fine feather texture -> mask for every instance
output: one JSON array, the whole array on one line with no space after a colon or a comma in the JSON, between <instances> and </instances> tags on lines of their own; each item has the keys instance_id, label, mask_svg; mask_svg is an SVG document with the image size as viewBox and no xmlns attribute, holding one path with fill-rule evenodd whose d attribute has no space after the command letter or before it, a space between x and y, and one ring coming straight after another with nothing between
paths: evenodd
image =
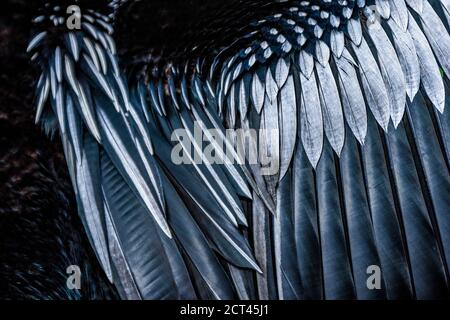
<instances>
[{"instance_id":1,"label":"fine feather texture","mask_svg":"<svg viewBox=\"0 0 450 320\"><path fill-rule=\"evenodd\" d=\"M78 215L75 197L68 173L61 145L57 139L50 139L41 128L34 124L35 112L33 98L36 74L27 62L29 58L25 52L29 36L32 5L25 1L6 1L2 3L3 14L0 18L1 41L0 58L2 66L0 73L0 190L0 300L80 300L119 299L118 294L105 275L89 242ZM69 275L66 270L70 266L78 266L82 274L80 290L72 290L67 287L66 282ZM43 118L49 114L44 112Z\"/></svg>"},{"instance_id":2,"label":"fine feather texture","mask_svg":"<svg viewBox=\"0 0 450 320\"><path fill-rule=\"evenodd\" d=\"M150 9L163 4L113 1L111 15L88 13L79 32L71 33L40 23L28 47L43 72L37 86L37 119L52 111L57 118L69 168L78 198L79 210L88 235L106 274L126 299L253 299L334 299L435 298L448 296L449 230L449 204L448 139L445 82L448 75L448 31L440 11L427 1L374 1L382 17L378 18L366 1L273 1L253 0L243 5L239 0L198 10L199 23L162 43L153 34L125 40L123 29L117 32L118 52L111 36L113 22L126 21L124 13ZM280 165L277 171L267 174L262 158L251 164L249 154L225 153L220 145L247 144L251 153L263 153ZM205 142L210 152L240 163L219 164L201 161ZM369 266L381 268L381 288L372 291L367 284ZM264 130L260 136L243 138L224 129ZM191 163L174 164L173 151L179 147ZM130 52L130 41L141 50ZM440 44L436 32L446 33ZM46 99L51 101L52 110L47 110Z\"/></svg>"}]
</instances>

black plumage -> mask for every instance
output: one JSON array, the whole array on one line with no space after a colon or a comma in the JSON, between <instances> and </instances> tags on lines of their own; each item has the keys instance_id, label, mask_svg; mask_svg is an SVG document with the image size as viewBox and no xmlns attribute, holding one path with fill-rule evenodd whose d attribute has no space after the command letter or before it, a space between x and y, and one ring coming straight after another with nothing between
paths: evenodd
<instances>
[{"instance_id":1,"label":"black plumage","mask_svg":"<svg viewBox=\"0 0 450 320\"><path fill-rule=\"evenodd\" d=\"M329 299L448 298L448 224L450 178L448 168L446 89L450 43L447 0L269 1L117 1L82 2L81 31L67 31L58 1L43 7L33 23L33 35L27 50L39 71L36 119L60 135L83 226L107 277L125 298L161 299L214 298ZM249 138L251 152L265 152L281 166L269 175L260 158L258 163L174 163L172 151L179 144L192 162L205 142L210 142L215 153L224 154L208 129L223 140L229 129L275 130L275 141L267 130L259 138ZM382 269L381 289L372 290L366 282L371 265ZM206 141L195 140L198 123ZM235 135L224 142L228 146L242 138ZM236 152L231 152L233 160L240 160Z\"/></svg>"},{"instance_id":2,"label":"black plumage","mask_svg":"<svg viewBox=\"0 0 450 320\"><path fill-rule=\"evenodd\" d=\"M58 140L48 136L34 124L33 91L35 70L29 63L25 51L29 35L30 21L34 13L27 1L8 1L2 4L2 11L11 13L0 18L1 41L0 60L2 67L0 74L0 240L0 299L5 300L33 300L40 299L63 300L118 299L117 293L107 280L98 264L84 232L77 213L73 191L67 173L65 161ZM78 265L82 271L81 290L69 290L66 283L68 277L67 268L72 265Z\"/></svg>"}]
</instances>

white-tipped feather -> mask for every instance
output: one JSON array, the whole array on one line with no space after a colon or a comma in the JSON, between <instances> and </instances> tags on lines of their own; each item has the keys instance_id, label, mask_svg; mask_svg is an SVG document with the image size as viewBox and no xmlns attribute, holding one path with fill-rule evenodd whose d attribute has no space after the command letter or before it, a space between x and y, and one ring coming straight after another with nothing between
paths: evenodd
<instances>
[{"instance_id":1,"label":"white-tipped feather","mask_svg":"<svg viewBox=\"0 0 450 320\"><path fill-rule=\"evenodd\" d=\"M359 18L357 19L351 19L348 21L347 30L348 34L350 38L354 44L358 45L361 43L362 35L362 29L360 20Z\"/></svg>"},{"instance_id":2,"label":"white-tipped feather","mask_svg":"<svg viewBox=\"0 0 450 320\"><path fill-rule=\"evenodd\" d=\"M50 89L50 80L48 76L43 76L45 77L43 81L42 82L42 86L38 88L39 92L38 97L37 108L35 120L35 123L38 123L41 117L43 110L45 104L49 95Z\"/></svg>"},{"instance_id":3,"label":"white-tipped feather","mask_svg":"<svg viewBox=\"0 0 450 320\"><path fill-rule=\"evenodd\" d=\"M78 60L80 56L80 49L78 41L77 36L74 32L69 32L67 35L67 37L68 47L75 61L79 61Z\"/></svg>"},{"instance_id":4,"label":"white-tipped feather","mask_svg":"<svg viewBox=\"0 0 450 320\"><path fill-rule=\"evenodd\" d=\"M83 61L87 64L86 65L88 68L87 72L91 75L92 75L93 80L96 80L104 92L109 98L110 100L115 101L115 98L108 83L102 73L99 72L95 67L92 61L87 55L83 54L82 61Z\"/></svg>"},{"instance_id":5,"label":"white-tipped feather","mask_svg":"<svg viewBox=\"0 0 450 320\"><path fill-rule=\"evenodd\" d=\"M390 7L389 0L377 0L375 1L376 5L376 8L379 14L385 19L389 19L390 17L391 11Z\"/></svg>"},{"instance_id":6,"label":"white-tipped feather","mask_svg":"<svg viewBox=\"0 0 450 320\"><path fill-rule=\"evenodd\" d=\"M330 65L323 66L317 63L316 64L316 69L318 80L317 82L323 118L324 128L326 136L332 147L339 156L341 154L345 139L345 130L344 119L340 97L336 82L331 69Z\"/></svg>"},{"instance_id":7,"label":"white-tipped feather","mask_svg":"<svg viewBox=\"0 0 450 320\"><path fill-rule=\"evenodd\" d=\"M350 128L357 139L363 145L367 132L367 117L366 108L363 95L359 83L355 68L356 64L347 49L345 49L341 58L334 58L337 68L337 73L338 80L345 117Z\"/></svg>"},{"instance_id":8,"label":"white-tipped feather","mask_svg":"<svg viewBox=\"0 0 450 320\"><path fill-rule=\"evenodd\" d=\"M264 86L263 82L260 79L257 73L255 72L253 76L251 90L251 94L253 105L259 114L264 104L265 95Z\"/></svg>"},{"instance_id":9,"label":"white-tipped feather","mask_svg":"<svg viewBox=\"0 0 450 320\"><path fill-rule=\"evenodd\" d=\"M278 88L282 88L286 82L287 79L289 74L290 64L290 60L282 58L279 58L277 62L275 69L275 75L274 77L277 84Z\"/></svg>"},{"instance_id":10,"label":"white-tipped feather","mask_svg":"<svg viewBox=\"0 0 450 320\"><path fill-rule=\"evenodd\" d=\"M54 66L57 79L59 83L61 83L63 78L62 56L61 48L59 46L55 49L54 58Z\"/></svg>"},{"instance_id":11,"label":"white-tipped feather","mask_svg":"<svg viewBox=\"0 0 450 320\"><path fill-rule=\"evenodd\" d=\"M97 43L95 45L95 49L100 63L102 72L106 75L107 73L107 69L108 67L105 53L103 48Z\"/></svg>"},{"instance_id":12,"label":"white-tipped feather","mask_svg":"<svg viewBox=\"0 0 450 320\"><path fill-rule=\"evenodd\" d=\"M445 104L445 89L439 67L431 48L426 38L411 15L410 18L410 22L408 28L408 30L413 39L419 61L421 76L421 83L428 97L435 107L441 112L443 112Z\"/></svg>"},{"instance_id":13,"label":"white-tipped feather","mask_svg":"<svg viewBox=\"0 0 450 320\"><path fill-rule=\"evenodd\" d=\"M313 72L308 80L302 73L300 73L301 91L300 122L300 133L304 148L309 160L315 169L321 156L323 145L323 122L319 94L314 73Z\"/></svg>"},{"instance_id":14,"label":"white-tipped feather","mask_svg":"<svg viewBox=\"0 0 450 320\"><path fill-rule=\"evenodd\" d=\"M423 0L406 0L406 2L408 5L410 7L415 11L420 14L422 13L423 7Z\"/></svg>"},{"instance_id":15,"label":"white-tipped feather","mask_svg":"<svg viewBox=\"0 0 450 320\"><path fill-rule=\"evenodd\" d=\"M406 88L405 79L397 54L384 30L379 23L376 21L368 26L368 32L376 48L379 66L385 83L389 98L390 104L390 113L395 127L397 127L403 116L406 105Z\"/></svg>"},{"instance_id":16,"label":"white-tipped feather","mask_svg":"<svg viewBox=\"0 0 450 320\"><path fill-rule=\"evenodd\" d=\"M69 83L72 89L75 93L76 95L80 94L78 92L78 87L77 80L75 77L75 70L73 62L69 56L65 55L64 61L65 65L64 63L65 68L64 68L66 79Z\"/></svg>"},{"instance_id":17,"label":"white-tipped feather","mask_svg":"<svg viewBox=\"0 0 450 320\"><path fill-rule=\"evenodd\" d=\"M365 39L363 39L360 46L353 45L353 48L358 60L360 76L364 91L367 103L377 121L384 130L387 131L390 118L389 99L385 85L380 71L376 61Z\"/></svg>"},{"instance_id":18,"label":"white-tipped feather","mask_svg":"<svg viewBox=\"0 0 450 320\"><path fill-rule=\"evenodd\" d=\"M343 51L345 47L345 36L343 32L341 31L336 30L332 30L330 35L331 49L334 55L339 58L341 56Z\"/></svg>"},{"instance_id":19,"label":"white-tipped feather","mask_svg":"<svg viewBox=\"0 0 450 320\"><path fill-rule=\"evenodd\" d=\"M303 50L299 52L298 60L298 64L301 72L308 80L311 75L313 71L314 67L314 60L313 56L304 50Z\"/></svg>"},{"instance_id":20,"label":"white-tipped feather","mask_svg":"<svg viewBox=\"0 0 450 320\"><path fill-rule=\"evenodd\" d=\"M277 101L277 97L279 88L278 87L272 74L271 68L268 68L267 71L265 81L265 86L266 96L269 100L270 103L276 103Z\"/></svg>"},{"instance_id":21,"label":"white-tipped feather","mask_svg":"<svg viewBox=\"0 0 450 320\"><path fill-rule=\"evenodd\" d=\"M391 11L391 17L397 24L402 30L406 31L408 26L408 10L406 4L404 0L389 0Z\"/></svg>"},{"instance_id":22,"label":"white-tipped feather","mask_svg":"<svg viewBox=\"0 0 450 320\"><path fill-rule=\"evenodd\" d=\"M316 43L316 58L319 63L324 66L329 63L330 55L330 49L327 44L323 41L321 40L317 40Z\"/></svg>"},{"instance_id":23,"label":"white-tipped feather","mask_svg":"<svg viewBox=\"0 0 450 320\"><path fill-rule=\"evenodd\" d=\"M281 139L280 144L280 176L279 181L282 180L290 166L296 144L297 128L297 104L295 86L293 76L290 74L284 86L280 91L279 119L280 125L280 135Z\"/></svg>"},{"instance_id":24,"label":"white-tipped feather","mask_svg":"<svg viewBox=\"0 0 450 320\"><path fill-rule=\"evenodd\" d=\"M420 17L423 30L426 36L428 41L431 46L436 57L439 62L441 67L449 79L450 77L450 36L445 26L428 1L425 1L423 7L423 11Z\"/></svg>"},{"instance_id":25,"label":"white-tipped feather","mask_svg":"<svg viewBox=\"0 0 450 320\"><path fill-rule=\"evenodd\" d=\"M98 58L97 55L93 42L89 39L85 37L83 40L84 44L84 48L92 60L96 68L100 71L101 71L100 63Z\"/></svg>"},{"instance_id":26,"label":"white-tipped feather","mask_svg":"<svg viewBox=\"0 0 450 320\"><path fill-rule=\"evenodd\" d=\"M94 106L91 105L92 100L91 102L88 98L88 93L80 82L77 86L79 95L77 96L80 108L81 113L82 113L87 126L90 130L91 133L99 143L101 139L99 131L96 120ZM90 88L85 88L88 89Z\"/></svg>"},{"instance_id":27,"label":"white-tipped feather","mask_svg":"<svg viewBox=\"0 0 450 320\"><path fill-rule=\"evenodd\" d=\"M57 117L62 138L66 136L67 127L66 118L66 114L64 108L64 98L65 92L61 83L58 87L56 97L54 101L54 108L56 112Z\"/></svg>"},{"instance_id":28,"label":"white-tipped feather","mask_svg":"<svg viewBox=\"0 0 450 320\"><path fill-rule=\"evenodd\" d=\"M31 52L33 50L39 46L43 41L47 34L46 30L34 36L32 40L29 43L27 49L27 53Z\"/></svg>"},{"instance_id":29,"label":"white-tipped feather","mask_svg":"<svg viewBox=\"0 0 450 320\"><path fill-rule=\"evenodd\" d=\"M389 19L388 24L389 28L390 28L393 40L401 67L405 78L406 86L406 91L408 95L410 101L412 102L420 87L420 68L416 50L412 38L408 31L405 32L398 27L396 23Z\"/></svg>"},{"instance_id":30,"label":"white-tipped feather","mask_svg":"<svg viewBox=\"0 0 450 320\"><path fill-rule=\"evenodd\" d=\"M145 205L155 220L167 237L172 238L172 234L165 218L163 210L160 206L159 202L154 196L138 168L136 161L127 150L123 137L121 137L120 133L123 128L114 128L111 124L103 108L97 108L97 113L100 124L105 132L106 139L108 139L114 149L116 155L123 165L125 170Z\"/></svg>"}]
</instances>

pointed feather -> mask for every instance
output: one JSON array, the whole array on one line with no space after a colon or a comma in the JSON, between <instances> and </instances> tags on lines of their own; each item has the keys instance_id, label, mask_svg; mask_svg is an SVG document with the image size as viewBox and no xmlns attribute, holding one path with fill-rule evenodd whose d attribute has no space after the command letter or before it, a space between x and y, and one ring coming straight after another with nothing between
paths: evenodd
<instances>
[{"instance_id":1,"label":"pointed feather","mask_svg":"<svg viewBox=\"0 0 450 320\"><path fill-rule=\"evenodd\" d=\"M253 105L257 111L259 114L264 104L265 93L264 90L264 85L259 76L257 72L256 71L253 75L252 86L252 99Z\"/></svg>"},{"instance_id":2,"label":"pointed feather","mask_svg":"<svg viewBox=\"0 0 450 320\"><path fill-rule=\"evenodd\" d=\"M323 122L319 93L317 87L315 74L313 72L308 80L302 73L300 73L301 90L300 101L300 123L301 127L300 132L302 142L309 159L314 168L316 167L321 155L323 146Z\"/></svg>"},{"instance_id":3,"label":"pointed feather","mask_svg":"<svg viewBox=\"0 0 450 320\"><path fill-rule=\"evenodd\" d=\"M145 207L141 204L106 154L104 152L101 158L102 172L102 182L103 196L109 210L110 218L126 260L130 268L140 293L144 299L174 299L179 297L174 278L163 242L171 240L158 234L158 228Z\"/></svg>"},{"instance_id":4,"label":"pointed feather","mask_svg":"<svg viewBox=\"0 0 450 320\"><path fill-rule=\"evenodd\" d=\"M361 163L357 142L350 134L347 129L346 143L343 149L340 160L340 167L342 190L342 194L346 218L346 222L355 289L357 298L365 300L370 299L385 299L385 294L384 286L378 290L369 290L367 284L367 267L371 265L380 265L380 261L378 255L374 237L372 224Z\"/></svg>"},{"instance_id":5,"label":"pointed feather","mask_svg":"<svg viewBox=\"0 0 450 320\"><path fill-rule=\"evenodd\" d=\"M367 131L367 119L366 108L363 95L360 87L355 68L355 64L349 52L345 49L340 59L334 59L337 67L337 75L345 117L350 128L355 136L361 144L363 144Z\"/></svg>"},{"instance_id":6,"label":"pointed feather","mask_svg":"<svg viewBox=\"0 0 450 320\"><path fill-rule=\"evenodd\" d=\"M298 65L300 68L301 73L308 79L309 79L314 69L314 61L313 56L303 49L299 54L298 57Z\"/></svg>"},{"instance_id":7,"label":"pointed feather","mask_svg":"<svg viewBox=\"0 0 450 320\"><path fill-rule=\"evenodd\" d=\"M441 112L443 112L445 103L445 91L443 82L437 62L426 38L411 15L408 30L413 39L419 61L421 76L421 83L428 97L436 108Z\"/></svg>"},{"instance_id":8,"label":"pointed feather","mask_svg":"<svg viewBox=\"0 0 450 320\"><path fill-rule=\"evenodd\" d=\"M448 214L450 211L450 202L447 191L450 190L450 176L446 162L439 143L437 133L430 115L428 107L423 97L420 93L415 100L409 105L408 112L408 116L413 132L415 142L425 177L425 181L427 185L431 199L433 210L430 214L433 215L438 227L436 231L438 240L443 248L443 256L448 267L450 262L450 220Z\"/></svg>"},{"instance_id":9,"label":"pointed feather","mask_svg":"<svg viewBox=\"0 0 450 320\"><path fill-rule=\"evenodd\" d=\"M334 300L335 299L353 299L355 296L355 292L350 264L350 257L347 248L341 208L339 196L339 192L336 168L336 164L333 158L333 153L326 141L323 155L316 169L316 190L320 240L322 260L322 269L324 293L324 299Z\"/></svg>"},{"instance_id":10,"label":"pointed feather","mask_svg":"<svg viewBox=\"0 0 450 320\"><path fill-rule=\"evenodd\" d=\"M332 30L331 33L330 39L331 45L331 49L333 53L336 57L340 58L345 47L345 36L343 32L341 31L336 30Z\"/></svg>"},{"instance_id":11,"label":"pointed feather","mask_svg":"<svg viewBox=\"0 0 450 320\"><path fill-rule=\"evenodd\" d=\"M126 131L126 127L113 109L111 110L112 106L99 96L96 96L96 109L100 127L102 133L103 143L110 157L114 156L112 160L127 180L130 185L138 194L160 227L169 238L171 238L171 231L164 216L164 212L154 194L151 190L151 186L147 182L143 175L145 169L140 165L135 147L132 142L133 140Z\"/></svg>"},{"instance_id":12,"label":"pointed feather","mask_svg":"<svg viewBox=\"0 0 450 320\"><path fill-rule=\"evenodd\" d=\"M445 26L428 1L425 1L423 7L423 11L420 17L422 27L430 45L439 62L441 67L447 76L450 77L450 36Z\"/></svg>"},{"instance_id":13,"label":"pointed feather","mask_svg":"<svg viewBox=\"0 0 450 320\"><path fill-rule=\"evenodd\" d=\"M418 169L415 163L405 129L401 123L396 130L389 130L387 137L387 149L389 153L389 158L395 185L405 232L408 253L414 282L415 294L418 299L431 299L435 297L448 294L443 265L439 252L437 243L434 235L424 197L421 187L418 174Z\"/></svg>"},{"instance_id":14,"label":"pointed feather","mask_svg":"<svg viewBox=\"0 0 450 320\"><path fill-rule=\"evenodd\" d=\"M201 128L205 136L214 147L219 157L224 160L224 164L228 171L228 177L230 178L230 182L234 182L237 190L241 195L250 199L252 198L251 192L247 184L246 178L243 172L237 167L235 163L241 164L240 160L233 157L224 152L226 150L235 149L230 145L224 132L224 128L218 128L214 126L203 112L203 110L199 110L199 108L193 108L192 111L195 118L198 124ZM211 135L210 131L206 128L211 128L214 127L219 137ZM224 146L219 142L223 142Z\"/></svg>"},{"instance_id":15,"label":"pointed feather","mask_svg":"<svg viewBox=\"0 0 450 320\"><path fill-rule=\"evenodd\" d=\"M297 259L294 239L293 218L291 192L290 193L292 171L288 171L284 178L280 183L277 193L277 214L274 218L274 234L273 239L274 245L275 265L278 293L279 300L297 300L302 298L301 280L298 272Z\"/></svg>"},{"instance_id":16,"label":"pointed feather","mask_svg":"<svg viewBox=\"0 0 450 320\"><path fill-rule=\"evenodd\" d=\"M320 250L320 239L318 221L317 200L315 194L315 188L314 171L308 159L303 147L299 145L296 150L293 162L293 182L292 186L293 190L293 195L294 217L293 222L295 233L295 241L299 272L302 284L304 299L322 299L324 294L322 287L322 264Z\"/></svg>"},{"instance_id":17,"label":"pointed feather","mask_svg":"<svg viewBox=\"0 0 450 320\"><path fill-rule=\"evenodd\" d=\"M405 0L389 0L389 2L391 10L391 17L400 28L404 31L406 31L408 26L408 10L406 5Z\"/></svg>"},{"instance_id":18,"label":"pointed feather","mask_svg":"<svg viewBox=\"0 0 450 320\"><path fill-rule=\"evenodd\" d=\"M406 104L406 85L405 80L399 60L395 51L390 41L385 32L379 23L375 22L368 27L368 32L376 48L380 70L384 80L389 98L390 104L390 112L395 128L399 123L403 116Z\"/></svg>"},{"instance_id":19,"label":"pointed feather","mask_svg":"<svg viewBox=\"0 0 450 320\"><path fill-rule=\"evenodd\" d=\"M253 198L252 209L253 220L252 229L255 255L259 265L261 266L262 273L256 275L256 279L258 295L258 298L262 300L275 299L277 298L277 294L274 275L275 274L273 262L274 260L272 247L271 220L272 215L267 211L264 203L256 194Z\"/></svg>"},{"instance_id":20,"label":"pointed feather","mask_svg":"<svg viewBox=\"0 0 450 320\"><path fill-rule=\"evenodd\" d=\"M290 75L280 93L280 106L279 112L280 134L281 138L280 145L280 181L284 177L290 165L296 144L297 130L297 106L296 91L293 76Z\"/></svg>"},{"instance_id":21,"label":"pointed feather","mask_svg":"<svg viewBox=\"0 0 450 320\"><path fill-rule=\"evenodd\" d=\"M290 60L285 58L279 58L277 62L275 68L274 77L278 87L279 88L281 89L284 85L287 79L288 79L290 66Z\"/></svg>"},{"instance_id":22,"label":"pointed feather","mask_svg":"<svg viewBox=\"0 0 450 320\"><path fill-rule=\"evenodd\" d=\"M48 76L44 76L42 83L42 85L37 87L38 92L36 117L35 118L35 123L39 122L44 108L45 102L46 102L49 95L50 89L50 80Z\"/></svg>"},{"instance_id":23,"label":"pointed feather","mask_svg":"<svg viewBox=\"0 0 450 320\"><path fill-rule=\"evenodd\" d=\"M418 13L421 14L423 10L423 4L424 0L406 0L406 2L408 5L410 7Z\"/></svg>"},{"instance_id":24,"label":"pointed feather","mask_svg":"<svg viewBox=\"0 0 450 320\"><path fill-rule=\"evenodd\" d=\"M378 13L385 19L389 19L390 17L391 11L390 7L389 0L376 0L375 2Z\"/></svg>"},{"instance_id":25,"label":"pointed feather","mask_svg":"<svg viewBox=\"0 0 450 320\"><path fill-rule=\"evenodd\" d=\"M385 130L387 130L390 117L389 103L389 99L385 85L379 68L365 39L362 39L361 45L358 47L354 45L352 46L357 58L359 66L359 72L367 103L375 118L380 125Z\"/></svg>"},{"instance_id":26,"label":"pointed feather","mask_svg":"<svg viewBox=\"0 0 450 320\"><path fill-rule=\"evenodd\" d=\"M316 42L316 58L319 63L323 66L327 65L329 63L330 55L330 49L326 43L323 41L319 40L317 41Z\"/></svg>"},{"instance_id":27,"label":"pointed feather","mask_svg":"<svg viewBox=\"0 0 450 320\"><path fill-rule=\"evenodd\" d=\"M419 62L413 40L411 36L408 31L404 31L399 28L392 20L388 20L388 25L392 33L393 42L396 49L403 73L405 77L406 85L406 90L410 101L413 100L420 87L420 67Z\"/></svg>"},{"instance_id":28,"label":"pointed feather","mask_svg":"<svg viewBox=\"0 0 450 320\"><path fill-rule=\"evenodd\" d=\"M386 295L388 299L411 299L413 295L412 279L409 271L407 253L405 246L404 236L398 216L395 203L393 186L391 183L388 168L388 160L384 152L382 138L377 125L373 117L369 117L368 126L368 133L366 142L361 151L364 170L364 175L372 220L373 226L373 230L383 273Z\"/></svg>"},{"instance_id":29,"label":"pointed feather","mask_svg":"<svg viewBox=\"0 0 450 320\"><path fill-rule=\"evenodd\" d=\"M343 111L338 89L330 65L324 67L316 63L316 69L318 80L317 84L319 92L321 106L323 115L324 129L329 142L337 154L340 155L345 139L345 131Z\"/></svg>"},{"instance_id":30,"label":"pointed feather","mask_svg":"<svg viewBox=\"0 0 450 320\"><path fill-rule=\"evenodd\" d=\"M347 29L347 34L351 40L354 44L358 45L361 43L362 35L362 30L361 23L359 17L357 18L353 18L348 20Z\"/></svg>"},{"instance_id":31,"label":"pointed feather","mask_svg":"<svg viewBox=\"0 0 450 320\"><path fill-rule=\"evenodd\" d=\"M47 32L45 31L43 31L34 36L30 42L29 43L27 49L26 48L27 53L29 53L34 50L43 43L43 41L46 37L47 36Z\"/></svg>"}]
</instances>

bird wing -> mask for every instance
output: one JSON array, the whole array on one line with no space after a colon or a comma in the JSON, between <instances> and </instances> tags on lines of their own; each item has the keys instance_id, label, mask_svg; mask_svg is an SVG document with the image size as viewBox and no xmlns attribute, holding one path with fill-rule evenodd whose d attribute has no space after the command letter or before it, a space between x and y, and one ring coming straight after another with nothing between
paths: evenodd
<instances>
[{"instance_id":1,"label":"bird wing","mask_svg":"<svg viewBox=\"0 0 450 320\"><path fill-rule=\"evenodd\" d=\"M127 298L257 298L304 299L438 297L447 296L450 255L448 108L449 45L448 5L447 1L377 0L372 6L364 1L254 1L229 18L230 35L219 46L193 46L189 58L178 58L160 70L141 78L120 69L109 29L110 19L100 14L83 15L82 30L59 35L60 46L44 45L50 36L44 31L35 35L29 47L43 72L37 85L38 117L58 123L79 206L80 214L92 244L106 273ZM267 174L266 163L243 161L233 147L240 137L225 129L262 130L262 136L249 138L250 154L262 152L280 166L278 171ZM370 265L382 270L381 290L370 290L367 280ZM204 141L223 164L204 160ZM186 158L180 164L174 161L175 150ZM246 16L234 25L230 21L239 15Z\"/></svg>"}]
</instances>

